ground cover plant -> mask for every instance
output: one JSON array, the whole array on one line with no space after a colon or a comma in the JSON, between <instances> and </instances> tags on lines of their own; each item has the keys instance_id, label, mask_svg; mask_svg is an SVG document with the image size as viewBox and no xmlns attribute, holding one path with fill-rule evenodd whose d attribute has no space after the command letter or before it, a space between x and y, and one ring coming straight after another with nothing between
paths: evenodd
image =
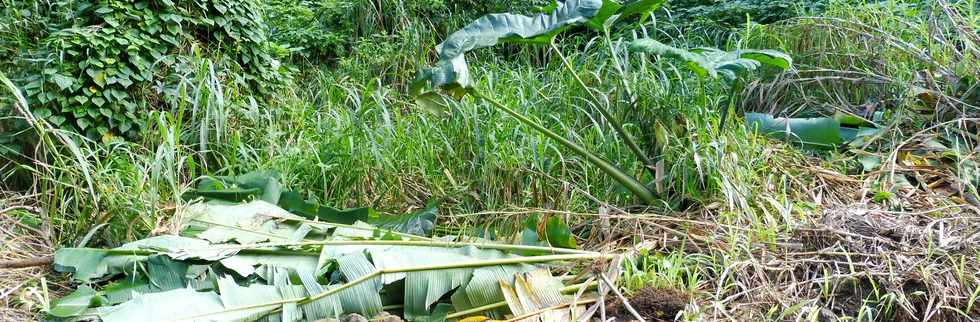
<instances>
[{"instance_id":1,"label":"ground cover plant","mask_svg":"<svg viewBox=\"0 0 980 322\"><path fill-rule=\"evenodd\" d=\"M976 1L605 1L333 0L291 1L0 1L0 237L0 320L178 320L567 321L571 320L718 321L973 321L980 318L980 239L977 150L980 97L980 8Z\"/></svg>"}]
</instances>

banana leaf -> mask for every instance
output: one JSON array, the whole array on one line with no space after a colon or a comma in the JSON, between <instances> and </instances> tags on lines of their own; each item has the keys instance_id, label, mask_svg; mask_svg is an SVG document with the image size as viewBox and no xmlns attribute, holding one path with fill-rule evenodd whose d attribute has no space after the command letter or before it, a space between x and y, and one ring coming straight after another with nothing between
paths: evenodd
<instances>
[{"instance_id":1,"label":"banana leaf","mask_svg":"<svg viewBox=\"0 0 980 322\"><path fill-rule=\"evenodd\" d=\"M557 2L551 11L532 16L508 13L489 14L477 19L449 36L436 47L439 59L435 66L421 70L409 90L423 106L437 106L442 105L438 95L433 94L440 89L456 99L461 99L473 85L465 54L472 50L493 46L501 42L537 44L549 44L558 34L577 26L586 26L596 29L606 28L617 20L650 12L658 8L665 0L647 0L631 1L625 5L611 0L569 0L564 2Z\"/></svg>"},{"instance_id":2,"label":"banana leaf","mask_svg":"<svg viewBox=\"0 0 980 322\"><path fill-rule=\"evenodd\" d=\"M774 138L782 138L811 147L831 148L841 144L845 141L841 138L841 126L834 118L775 118L771 115L759 113L745 113L746 122L751 129L756 129L760 132Z\"/></svg>"},{"instance_id":3,"label":"banana leaf","mask_svg":"<svg viewBox=\"0 0 980 322\"><path fill-rule=\"evenodd\" d=\"M725 51L714 48L700 48L688 50L670 46L653 39L646 38L632 41L629 47L631 51L654 54L686 62L689 68L701 77L720 78L732 81L751 71L755 70L764 65L770 66L780 70L790 69L792 65L792 58L787 54L773 50L766 50L744 49L732 51Z\"/></svg>"}]
</instances>

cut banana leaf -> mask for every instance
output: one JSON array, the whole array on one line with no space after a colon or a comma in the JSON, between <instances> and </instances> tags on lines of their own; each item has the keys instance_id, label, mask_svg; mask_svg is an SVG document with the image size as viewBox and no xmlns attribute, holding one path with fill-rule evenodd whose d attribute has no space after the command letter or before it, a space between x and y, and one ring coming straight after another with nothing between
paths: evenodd
<instances>
[{"instance_id":1,"label":"cut banana leaf","mask_svg":"<svg viewBox=\"0 0 980 322\"><path fill-rule=\"evenodd\" d=\"M832 118L775 118L771 115L759 113L745 113L746 122L751 129L756 129L760 132L774 138L784 139L791 142L800 143L806 146L826 148L832 148L844 143L841 134L841 127L839 123Z\"/></svg>"},{"instance_id":2,"label":"cut banana leaf","mask_svg":"<svg viewBox=\"0 0 980 322\"><path fill-rule=\"evenodd\" d=\"M173 255L172 257L211 259L221 258L234 253L226 250L198 250L194 252L181 252L185 249L196 249L210 246L207 241L191 238L176 236L164 235L133 242L114 249L74 248L61 248L55 252L53 266L56 271L74 273L73 279L80 282L90 282L126 272L132 272L138 263L145 262L149 256L171 253L180 255Z\"/></svg>"},{"instance_id":3,"label":"cut banana leaf","mask_svg":"<svg viewBox=\"0 0 980 322\"><path fill-rule=\"evenodd\" d=\"M201 177L196 188L185 193L184 198L189 200L200 197L212 199L216 199L234 202L247 201L255 199L263 200L270 203L275 204L279 202L281 191L278 172L259 170L236 176Z\"/></svg>"},{"instance_id":4,"label":"cut banana leaf","mask_svg":"<svg viewBox=\"0 0 980 322\"><path fill-rule=\"evenodd\" d=\"M53 302L48 314L57 317L71 317L79 315L86 311L88 308L100 306L102 302L106 301L98 292L90 287L83 285L71 293Z\"/></svg>"}]
</instances>

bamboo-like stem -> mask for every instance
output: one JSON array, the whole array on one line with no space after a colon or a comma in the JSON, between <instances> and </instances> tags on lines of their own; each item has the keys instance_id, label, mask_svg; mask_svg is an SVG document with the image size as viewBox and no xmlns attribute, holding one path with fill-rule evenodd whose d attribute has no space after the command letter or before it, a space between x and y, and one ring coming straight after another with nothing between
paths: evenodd
<instances>
[{"instance_id":1,"label":"bamboo-like stem","mask_svg":"<svg viewBox=\"0 0 980 322\"><path fill-rule=\"evenodd\" d=\"M497 302L469 309L462 311L455 312L446 316L446 319L451 319L458 318L473 314L491 310L507 306L506 301Z\"/></svg>"},{"instance_id":2,"label":"bamboo-like stem","mask_svg":"<svg viewBox=\"0 0 980 322\"><path fill-rule=\"evenodd\" d=\"M595 108L610 124L617 133L624 141L630 149L640 160L648 168L654 164L642 150L630 134L625 129L622 125L603 104L595 94L591 88L587 86L572 66L568 60L557 47L554 42L551 42L551 47L560 58L564 66L573 76L578 84L590 97L595 103ZM618 68L618 59L615 60Z\"/></svg>"},{"instance_id":3,"label":"bamboo-like stem","mask_svg":"<svg viewBox=\"0 0 980 322\"><path fill-rule=\"evenodd\" d=\"M644 203L651 204L656 203L656 198L653 193L637 180L606 160L598 156L579 145L561 136L540 124L513 110L499 102L474 89L470 92L476 97L482 99L490 103L497 108L517 119L522 123L531 127L584 157L591 163L599 168L618 182L622 184L636 196L640 198Z\"/></svg>"},{"instance_id":4,"label":"bamboo-like stem","mask_svg":"<svg viewBox=\"0 0 980 322\"><path fill-rule=\"evenodd\" d=\"M379 269L348 282L338 287L330 289L316 295L286 299L275 301L237 307L181 318L174 321L186 321L214 315L284 304L290 303L305 304L316 301L386 274L436 270L454 269L516 264L523 264L570 260L610 258L616 255L598 254L571 254L569 255L557 255L511 258L463 262L450 264L413 266L401 268Z\"/></svg>"}]
</instances>

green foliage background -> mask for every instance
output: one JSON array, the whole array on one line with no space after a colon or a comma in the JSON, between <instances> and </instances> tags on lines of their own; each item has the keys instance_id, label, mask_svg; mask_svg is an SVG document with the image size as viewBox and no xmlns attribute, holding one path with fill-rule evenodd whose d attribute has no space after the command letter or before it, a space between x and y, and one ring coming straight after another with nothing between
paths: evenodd
<instances>
[{"instance_id":1,"label":"green foliage background","mask_svg":"<svg viewBox=\"0 0 980 322\"><path fill-rule=\"evenodd\" d=\"M145 127L141 114L162 107L164 102L173 102L181 85L181 79L191 72L188 62L192 56L214 57L220 70L230 70L226 77L259 93L266 93L269 89L280 85L287 76L287 69L277 60L283 54L278 45L269 41L259 2L253 0L239 1L214 0L200 1L109 0L105 1L65 1L51 2L42 10L31 10L31 4L6 7L6 15L37 19L18 28L28 38L11 47L14 59L2 65L12 66L14 79L22 86L35 114L57 127L82 133L90 139L136 138Z\"/></svg>"}]
</instances>

